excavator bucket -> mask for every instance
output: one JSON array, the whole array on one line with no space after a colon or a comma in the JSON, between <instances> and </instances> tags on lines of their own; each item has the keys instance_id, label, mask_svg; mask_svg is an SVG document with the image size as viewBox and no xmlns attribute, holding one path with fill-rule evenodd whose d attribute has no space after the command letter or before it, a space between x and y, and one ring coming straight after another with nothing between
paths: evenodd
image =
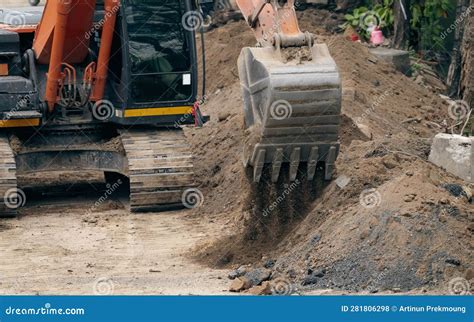
<instances>
[{"instance_id":1,"label":"excavator bucket","mask_svg":"<svg viewBox=\"0 0 474 322\"><path fill-rule=\"evenodd\" d=\"M244 151L244 165L253 167L253 181L259 183L264 166L270 166L272 183L278 181L282 164L289 163L289 177L291 181L296 180L298 172L306 176L307 180L313 180L316 170L322 167L325 179L330 181L339 148L338 133L341 120L341 81L335 61L331 57L326 44L312 44L311 40L306 42L309 46L297 44L293 47L270 46L259 48L243 48L238 60L238 67L243 93L246 139ZM307 33L304 37L310 37Z\"/></svg>"}]
</instances>

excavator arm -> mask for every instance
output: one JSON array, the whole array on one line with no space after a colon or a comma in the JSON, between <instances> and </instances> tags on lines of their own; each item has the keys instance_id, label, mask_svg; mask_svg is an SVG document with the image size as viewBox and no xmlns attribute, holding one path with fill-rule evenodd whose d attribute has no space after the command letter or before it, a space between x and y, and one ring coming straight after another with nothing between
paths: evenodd
<instances>
[{"instance_id":1,"label":"excavator arm","mask_svg":"<svg viewBox=\"0 0 474 322\"><path fill-rule=\"evenodd\" d=\"M275 45L275 36L277 35L283 39L295 41L295 44L303 44L305 40L305 36L300 30L294 6L294 0L289 0L281 6L277 1L267 0L236 0L237 4L249 26L251 27L259 44L263 46L271 46Z\"/></svg>"}]
</instances>

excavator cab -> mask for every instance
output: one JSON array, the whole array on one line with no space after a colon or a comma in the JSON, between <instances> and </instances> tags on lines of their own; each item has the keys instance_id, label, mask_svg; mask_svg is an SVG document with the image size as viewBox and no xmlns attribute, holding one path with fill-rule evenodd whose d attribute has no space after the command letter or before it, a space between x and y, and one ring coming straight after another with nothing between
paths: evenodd
<instances>
[{"instance_id":1,"label":"excavator cab","mask_svg":"<svg viewBox=\"0 0 474 322\"><path fill-rule=\"evenodd\" d=\"M195 122L190 115L196 101L198 76L194 28L186 28L182 18L187 12L191 12L194 5L191 0L176 0L163 2L155 0L124 0L120 2L113 0L94 0L60 1L47 1L44 12L36 11L25 14L15 11L5 13L0 18L0 54L1 75L0 88L4 83L5 89L0 91L0 102L8 100L9 103L0 106L4 122L0 126L5 127L21 125L28 127L32 125L45 126L56 122L54 115L60 114L60 123L82 123L152 124L173 125L176 121L186 125ZM28 93L32 101L37 101L34 105L17 106L17 102ZM41 19L36 19L36 25L25 24L26 19L35 21L33 14L42 15ZM63 38L55 42L56 30L64 29ZM112 29L110 41L104 40L104 29ZM108 53L102 59L101 50L110 45ZM28 115L28 122L16 121L17 115L23 119ZM60 26L60 18L66 16L64 24ZM71 7L62 7L62 3L69 3ZM114 24L109 23L113 14ZM62 10L68 15L56 13ZM101 67L106 71L100 74ZM96 90L102 84L102 90ZM12 79L13 75L21 78Z\"/></svg>"},{"instance_id":2,"label":"excavator cab","mask_svg":"<svg viewBox=\"0 0 474 322\"><path fill-rule=\"evenodd\" d=\"M198 76L195 38L193 29L184 27L182 15L191 10L191 1L179 0L165 2L152 0L126 0L122 2L121 11L118 17L117 29L121 35L121 41L114 39L113 48L121 53L115 57L111 57L108 79L113 85L109 87L116 90L110 92L113 102L120 106L117 110L113 121L122 124L134 123L140 118L139 122L150 123L173 124L176 120L176 115L188 113L196 100L197 94L197 80ZM165 109L171 107L183 113L167 114ZM192 118L187 118L188 122L192 122Z\"/></svg>"}]
</instances>

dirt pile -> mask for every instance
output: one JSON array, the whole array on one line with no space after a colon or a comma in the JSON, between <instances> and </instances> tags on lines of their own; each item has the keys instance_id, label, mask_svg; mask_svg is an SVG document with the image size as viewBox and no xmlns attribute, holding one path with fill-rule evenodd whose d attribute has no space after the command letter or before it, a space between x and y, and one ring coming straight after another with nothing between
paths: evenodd
<instances>
[{"instance_id":1,"label":"dirt pile","mask_svg":"<svg viewBox=\"0 0 474 322\"><path fill-rule=\"evenodd\" d=\"M326 288L338 288L357 291L366 290L372 291L401 289L405 291L415 288L435 286L448 286L444 282L467 273L472 264L472 208L466 197L455 197L442 186L447 183L463 185L461 181L448 175L425 160L422 152L416 154L405 151L417 146L418 142L408 141L397 137L389 141L381 139L368 142L353 142L338 164L338 178L327 187L322 196L313 204L314 208L307 216L278 247L279 256L274 269L284 276L293 277L307 287ZM400 146L409 148L400 152ZM312 272L320 272L316 278Z\"/></svg>"},{"instance_id":2,"label":"dirt pile","mask_svg":"<svg viewBox=\"0 0 474 322\"><path fill-rule=\"evenodd\" d=\"M465 196L455 196L444 188L447 183L462 187L466 184L435 167L426 161L431 139L448 117L448 107L438 96L372 56L364 46L327 33L312 25L311 15L317 20L318 11L302 12L301 29L318 33L318 42L326 42L339 67L343 82L343 119L341 131L341 153L337 161L336 178L325 187L309 187L302 184L285 194L290 184L283 179L276 187L262 186L256 187L249 183L242 167L242 105L235 62L241 47L254 44L252 33L243 22L233 22L207 33L209 100L202 110L211 116L211 122L201 129L187 131L197 155L197 172L205 199L204 206L195 210L197 216L209 215L226 224L226 229L235 233L202 246L199 259L213 266L238 266L243 263L264 266L269 259L273 261L271 279L287 280L292 291L301 288L337 288L347 290L410 290L424 287L445 290L451 278L471 276L473 217L472 206ZM267 212L265 217L256 217L251 214L259 213L283 195L278 212ZM255 193L267 196L266 204L256 204Z\"/></svg>"}]
</instances>

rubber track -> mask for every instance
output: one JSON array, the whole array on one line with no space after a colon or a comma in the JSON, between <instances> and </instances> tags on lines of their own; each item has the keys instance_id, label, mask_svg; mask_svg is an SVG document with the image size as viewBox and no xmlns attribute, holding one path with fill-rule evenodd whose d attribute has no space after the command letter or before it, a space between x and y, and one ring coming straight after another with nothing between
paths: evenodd
<instances>
[{"instance_id":1,"label":"rubber track","mask_svg":"<svg viewBox=\"0 0 474 322\"><path fill-rule=\"evenodd\" d=\"M8 218L15 217L17 213L16 209L11 205L6 203L5 197L8 195L14 195L17 188L16 169L16 165L14 155L9 143L8 137L4 134L0 134L0 218Z\"/></svg>"}]
</instances>

